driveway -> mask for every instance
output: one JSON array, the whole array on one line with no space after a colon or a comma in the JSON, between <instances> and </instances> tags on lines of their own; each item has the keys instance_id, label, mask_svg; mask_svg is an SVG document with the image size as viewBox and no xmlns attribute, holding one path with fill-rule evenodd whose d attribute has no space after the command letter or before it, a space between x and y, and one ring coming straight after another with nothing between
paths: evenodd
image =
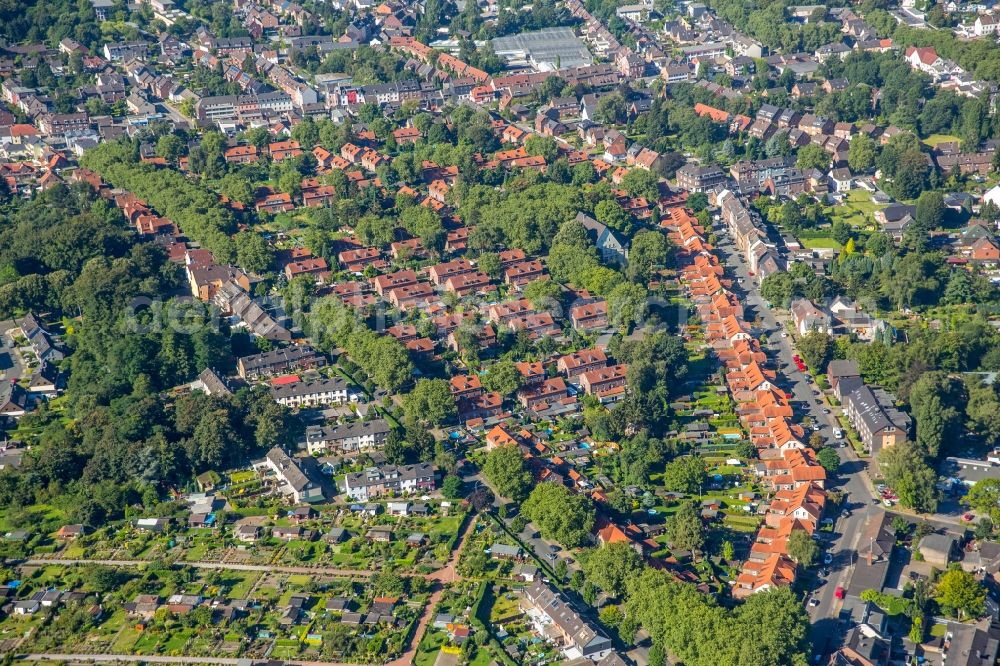
<instances>
[{"instance_id":1,"label":"driveway","mask_svg":"<svg viewBox=\"0 0 1000 666\"><path fill-rule=\"evenodd\" d=\"M0 381L4 381L8 382L17 379L19 379L25 375L25 371L20 354L13 344L12 338L4 332L0 332ZM0 331L5 331L1 327Z\"/></svg>"}]
</instances>

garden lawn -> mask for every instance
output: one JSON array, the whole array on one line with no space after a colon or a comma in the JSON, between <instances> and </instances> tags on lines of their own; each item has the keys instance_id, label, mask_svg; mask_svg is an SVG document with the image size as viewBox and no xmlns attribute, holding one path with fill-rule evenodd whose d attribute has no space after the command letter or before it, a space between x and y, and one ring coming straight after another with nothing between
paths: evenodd
<instances>
[{"instance_id":1,"label":"garden lawn","mask_svg":"<svg viewBox=\"0 0 1000 666\"><path fill-rule=\"evenodd\" d=\"M923 142L930 147L933 148L942 143L949 142L959 142L960 138L954 135L938 134L932 134L926 138Z\"/></svg>"},{"instance_id":2,"label":"garden lawn","mask_svg":"<svg viewBox=\"0 0 1000 666\"><path fill-rule=\"evenodd\" d=\"M822 238L805 239L801 239L801 244L808 249L829 249L840 250L842 246L835 240L829 237L820 237ZM855 223L856 225L862 223Z\"/></svg>"},{"instance_id":3,"label":"garden lawn","mask_svg":"<svg viewBox=\"0 0 1000 666\"><path fill-rule=\"evenodd\" d=\"M840 220L856 227L870 226L874 223L873 214L886 206L874 203L869 192L862 189L856 189L847 193L842 204L827 208L826 213L830 215L833 221ZM808 243L824 240L822 236L816 239L800 238L804 246L817 249L830 246L826 245L812 245ZM828 239L831 243L833 239Z\"/></svg>"},{"instance_id":4,"label":"garden lawn","mask_svg":"<svg viewBox=\"0 0 1000 666\"><path fill-rule=\"evenodd\" d=\"M755 532L759 527L761 520L759 517L748 515L740 515L733 513L726 513L723 520L725 525L735 531L742 532Z\"/></svg>"}]
</instances>

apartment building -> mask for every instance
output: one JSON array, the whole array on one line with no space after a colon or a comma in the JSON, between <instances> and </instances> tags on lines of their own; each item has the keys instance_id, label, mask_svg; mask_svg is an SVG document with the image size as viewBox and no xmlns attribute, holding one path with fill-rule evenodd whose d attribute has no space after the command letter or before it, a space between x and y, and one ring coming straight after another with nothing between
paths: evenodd
<instances>
[{"instance_id":1,"label":"apartment building","mask_svg":"<svg viewBox=\"0 0 1000 666\"><path fill-rule=\"evenodd\" d=\"M435 489L435 475L433 467L429 462L410 465L400 466L391 465L369 468L362 472L347 474L345 478L345 491L349 498L358 501L365 501L390 494L398 495L429 491Z\"/></svg>"},{"instance_id":2,"label":"apartment building","mask_svg":"<svg viewBox=\"0 0 1000 666\"><path fill-rule=\"evenodd\" d=\"M383 419L377 419L370 421L358 421L330 426L307 426L305 436L306 450L312 455L352 454L376 450L384 443L391 429L387 421Z\"/></svg>"},{"instance_id":3,"label":"apartment building","mask_svg":"<svg viewBox=\"0 0 1000 666\"><path fill-rule=\"evenodd\" d=\"M344 379L336 377L310 381L302 381L272 387L271 394L276 403L289 407L313 407L346 403L349 399L347 383Z\"/></svg>"}]
</instances>

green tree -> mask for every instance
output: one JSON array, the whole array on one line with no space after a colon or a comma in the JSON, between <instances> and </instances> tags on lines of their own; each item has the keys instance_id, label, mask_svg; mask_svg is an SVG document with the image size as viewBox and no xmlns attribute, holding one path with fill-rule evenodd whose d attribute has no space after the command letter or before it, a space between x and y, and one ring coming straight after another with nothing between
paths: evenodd
<instances>
[{"instance_id":1,"label":"green tree","mask_svg":"<svg viewBox=\"0 0 1000 666\"><path fill-rule=\"evenodd\" d=\"M627 106L624 97L619 93L611 93L600 98L595 115L597 122L609 125L624 123L627 117Z\"/></svg>"},{"instance_id":2,"label":"green tree","mask_svg":"<svg viewBox=\"0 0 1000 666\"><path fill-rule=\"evenodd\" d=\"M963 571L959 566L945 572L938 581L935 589L937 601L946 608L954 610L960 620L970 617L975 618L982 616L985 607L986 589L971 573Z\"/></svg>"},{"instance_id":3,"label":"green tree","mask_svg":"<svg viewBox=\"0 0 1000 666\"><path fill-rule=\"evenodd\" d=\"M553 280L534 280L525 286L523 293L524 297L528 299L536 310L548 310L558 305L562 295L562 289L558 283Z\"/></svg>"},{"instance_id":4,"label":"green tree","mask_svg":"<svg viewBox=\"0 0 1000 666\"><path fill-rule=\"evenodd\" d=\"M851 225L841 220L835 220L831 227L831 237L838 243L842 245L846 245L852 240L853 232Z\"/></svg>"},{"instance_id":5,"label":"green tree","mask_svg":"<svg viewBox=\"0 0 1000 666\"><path fill-rule=\"evenodd\" d=\"M668 541L673 548L690 551L694 554L703 547L705 538L703 523L696 504L692 502L684 502L673 515L668 518L666 525L666 534Z\"/></svg>"},{"instance_id":6,"label":"green tree","mask_svg":"<svg viewBox=\"0 0 1000 666\"><path fill-rule=\"evenodd\" d=\"M623 613L619 606L609 604L602 607L599 612L599 618L602 624L616 630L623 622L625 618Z\"/></svg>"},{"instance_id":7,"label":"green tree","mask_svg":"<svg viewBox=\"0 0 1000 666\"><path fill-rule=\"evenodd\" d=\"M648 292L643 286L627 283L622 283L614 287L606 297L609 322L613 323L621 332L626 332L633 326L637 326L643 323L648 312Z\"/></svg>"},{"instance_id":8,"label":"green tree","mask_svg":"<svg viewBox=\"0 0 1000 666\"><path fill-rule=\"evenodd\" d=\"M840 463L840 459L835 449L827 447L823 447L817 453L817 459L820 464L826 471L828 475L832 475L838 470Z\"/></svg>"},{"instance_id":9,"label":"green tree","mask_svg":"<svg viewBox=\"0 0 1000 666\"><path fill-rule=\"evenodd\" d=\"M648 283L652 278L655 271L666 267L670 263L673 247L664 234L655 230L640 231L632 240L627 268L627 273L630 280L642 284Z\"/></svg>"},{"instance_id":10,"label":"green tree","mask_svg":"<svg viewBox=\"0 0 1000 666\"><path fill-rule=\"evenodd\" d=\"M699 492L706 482L707 474L704 460L699 455L681 456L665 465L662 478L664 487L667 491L683 493L692 495Z\"/></svg>"},{"instance_id":11,"label":"green tree","mask_svg":"<svg viewBox=\"0 0 1000 666\"><path fill-rule=\"evenodd\" d=\"M395 221L389 217L384 218L374 215L365 215L360 218L355 226L355 232L363 244L370 246L383 247L388 245L393 241L395 229L397 225Z\"/></svg>"},{"instance_id":12,"label":"green tree","mask_svg":"<svg viewBox=\"0 0 1000 666\"><path fill-rule=\"evenodd\" d=\"M942 193L937 191L928 191L920 193L917 200L915 217L915 221L926 232L939 228L944 225L947 209L944 202Z\"/></svg>"},{"instance_id":13,"label":"green tree","mask_svg":"<svg viewBox=\"0 0 1000 666\"><path fill-rule=\"evenodd\" d=\"M809 623L802 604L790 588L784 587L754 594L734 610L723 610L711 596L701 594L693 585L675 581L669 572L648 569L630 581L628 599L625 605L626 618L645 627L658 651L669 650L671 655L688 666L725 666L795 664L805 663L806 635ZM622 627L623 638L632 635Z\"/></svg>"},{"instance_id":14,"label":"green tree","mask_svg":"<svg viewBox=\"0 0 1000 666\"><path fill-rule=\"evenodd\" d=\"M535 134L531 134L525 143L525 148L528 154L543 157L546 162L550 164L555 161L558 157L559 152L557 143L554 138Z\"/></svg>"},{"instance_id":15,"label":"green tree","mask_svg":"<svg viewBox=\"0 0 1000 666\"><path fill-rule=\"evenodd\" d=\"M514 361L507 359L503 359L490 366L487 372L481 379L483 386L489 391L499 393L504 396L510 396L523 386L524 377L517 368Z\"/></svg>"},{"instance_id":16,"label":"green tree","mask_svg":"<svg viewBox=\"0 0 1000 666\"><path fill-rule=\"evenodd\" d=\"M922 513L932 513L937 506L937 474L925 461L917 446L909 442L904 442L882 449L878 457L886 482L897 494L902 505Z\"/></svg>"},{"instance_id":17,"label":"green tree","mask_svg":"<svg viewBox=\"0 0 1000 666\"><path fill-rule=\"evenodd\" d=\"M832 351L832 339L827 333L819 331L811 331L797 340L797 348L807 366L816 372L825 372L826 364Z\"/></svg>"},{"instance_id":18,"label":"green tree","mask_svg":"<svg viewBox=\"0 0 1000 666\"><path fill-rule=\"evenodd\" d=\"M919 150L913 149L902 154L899 158L898 164L893 176L893 190L897 197L904 199L913 199L930 186L930 167L924 155Z\"/></svg>"},{"instance_id":19,"label":"green tree","mask_svg":"<svg viewBox=\"0 0 1000 666\"><path fill-rule=\"evenodd\" d=\"M653 172L642 169L630 169L621 180L621 186L630 196L637 197L642 197L651 202L655 202L659 200L660 191L659 184L659 177Z\"/></svg>"},{"instance_id":20,"label":"green tree","mask_svg":"<svg viewBox=\"0 0 1000 666\"><path fill-rule=\"evenodd\" d=\"M853 172L861 173L866 172L874 167L875 163L877 147L874 140L865 134L859 134L852 138L850 142L848 154L848 163Z\"/></svg>"},{"instance_id":21,"label":"green tree","mask_svg":"<svg viewBox=\"0 0 1000 666\"><path fill-rule=\"evenodd\" d=\"M499 277L501 273L501 262L498 253L488 252L480 255L477 259L477 267L486 274L494 278Z\"/></svg>"},{"instance_id":22,"label":"green tree","mask_svg":"<svg viewBox=\"0 0 1000 666\"><path fill-rule=\"evenodd\" d=\"M817 561L819 553L819 548L815 541L807 531L803 529L797 529L792 531L788 538L786 548L788 555L799 564L805 567L810 567Z\"/></svg>"},{"instance_id":23,"label":"green tree","mask_svg":"<svg viewBox=\"0 0 1000 666\"><path fill-rule=\"evenodd\" d=\"M406 581L398 574L393 571L387 570L381 570L373 574L370 580L370 584L377 595L386 596L400 597L404 595L406 591Z\"/></svg>"},{"instance_id":24,"label":"green tree","mask_svg":"<svg viewBox=\"0 0 1000 666\"><path fill-rule=\"evenodd\" d=\"M572 167L572 184L579 187L592 183L597 179L596 171L592 163L588 161L584 161L577 164Z\"/></svg>"},{"instance_id":25,"label":"green tree","mask_svg":"<svg viewBox=\"0 0 1000 666\"><path fill-rule=\"evenodd\" d=\"M611 597L620 598L624 595L628 581L641 572L643 565L642 558L628 542L616 542L602 545L598 548L590 551L582 562L587 579L593 582Z\"/></svg>"},{"instance_id":26,"label":"green tree","mask_svg":"<svg viewBox=\"0 0 1000 666\"><path fill-rule=\"evenodd\" d=\"M562 484L552 483L541 483L536 485L522 505L522 511L538 528L543 537L557 541L567 547L581 546L588 541L594 521L594 510L587 496L574 493Z\"/></svg>"},{"instance_id":27,"label":"green tree","mask_svg":"<svg viewBox=\"0 0 1000 666\"><path fill-rule=\"evenodd\" d=\"M688 197L687 204L688 206L693 212L698 213L708 208L709 204L708 197L704 192L694 192Z\"/></svg>"},{"instance_id":28,"label":"green tree","mask_svg":"<svg viewBox=\"0 0 1000 666\"><path fill-rule=\"evenodd\" d=\"M970 507L977 511L988 514L994 524L1000 523L1000 478L986 478L977 482L969 491L965 498Z\"/></svg>"},{"instance_id":29,"label":"green tree","mask_svg":"<svg viewBox=\"0 0 1000 666\"><path fill-rule=\"evenodd\" d=\"M517 501L522 501L527 495L533 480L531 473L527 469L520 449L517 445L500 446L488 454L482 471L498 494L504 497Z\"/></svg>"},{"instance_id":30,"label":"green tree","mask_svg":"<svg viewBox=\"0 0 1000 666\"><path fill-rule=\"evenodd\" d=\"M457 414L456 404L451 392L449 383L443 379L419 379L411 392L403 397L403 406L407 419L427 425L439 426L455 418Z\"/></svg>"},{"instance_id":31,"label":"green tree","mask_svg":"<svg viewBox=\"0 0 1000 666\"><path fill-rule=\"evenodd\" d=\"M594 206L594 217L596 217L598 222L605 224L614 229L630 236L634 225L632 221L632 217L618 202L613 199L605 199Z\"/></svg>"},{"instance_id":32,"label":"green tree","mask_svg":"<svg viewBox=\"0 0 1000 666\"><path fill-rule=\"evenodd\" d=\"M267 271L271 266L273 259L273 251L261 235L251 231L244 231L237 234L234 239L238 264L247 271L258 273Z\"/></svg>"},{"instance_id":33,"label":"green tree","mask_svg":"<svg viewBox=\"0 0 1000 666\"><path fill-rule=\"evenodd\" d=\"M426 206L411 206L403 211L399 220L410 234L420 239L423 246L429 250L440 251L443 247L446 234L440 217Z\"/></svg>"},{"instance_id":34,"label":"green tree","mask_svg":"<svg viewBox=\"0 0 1000 666\"><path fill-rule=\"evenodd\" d=\"M799 149L796 159L796 166L800 169L806 170L811 169L816 169L824 173L829 169L831 159L829 154L819 146L813 144L809 144Z\"/></svg>"},{"instance_id":35,"label":"green tree","mask_svg":"<svg viewBox=\"0 0 1000 666\"><path fill-rule=\"evenodd\" d=\"M964 386L961 381L943 372L937 371L923 374L911 387L909 397L913 416L916 423L916 442L932 459L942 455L942 444L957 441L963 431L964 423L961 406L965 404Z\"/></svg>"},{"instance_id":36,"label":"green tree","mask_svg":"<svg viewBox=\"0 0 1000 666\"><path fill-rule=\"evenodd\" d=\"M760 293L763 299L776 306L788 308L795 292L794 281L791 275L783 270L772 274L765 277L761 283Z\"/></svg>"},{"instance_id":37,"label":"green tree","mask_svg":"<svg viewBox=\"0 0 1000 666\"><path fill-rule=\"evenodd\" d=\"M185 142L178 136L174 134L166 134L158 138L156 148L157 154L172 163L176 162L178 158L182 156L186 148Z\"/></svg>"},{"instance_id":38,"label":"green tree","mask_svg":"<svg viewBox=\"0 0 1000 666\"><path fill-rule=\"evenodd\" d=\"M452 500L459 499L463 496L462 489L462 481L457 475L449 474L444 479L441 486L442 495L446 498Z\"/></svg>"}]
</instances>

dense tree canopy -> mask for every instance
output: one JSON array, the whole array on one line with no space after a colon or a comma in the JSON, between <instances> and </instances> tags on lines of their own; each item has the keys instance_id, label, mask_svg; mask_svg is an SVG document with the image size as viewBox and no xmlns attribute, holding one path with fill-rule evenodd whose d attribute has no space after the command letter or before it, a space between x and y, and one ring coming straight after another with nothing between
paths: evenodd
<instances>
[{"instance_id":1,"label":"dense tree canopy","mask_svg":"<svg viewBox=\"0 0 1000 666\"><path fill-rule=\"evenodd\" d=\"M517 445L505 445L490 451L483 467L483 472L494 489L503 497L519 501L526 498L532 482L532 475L526 468L523 455Z\"/></svg>"},{"instance_id":2,"label":"dense tree canopy","mask_svg":"<svg viewBox=\"0 0 1000 666\"><path fill-rule=\"evenodd\" d=\"M717 605L711 597L700 592L693 586L675 581L669 573L648 569L630 582L626 613L649 632L654 642L690 666L774 666L805 662L805 642L808 620L801 603L789 588L779 588L752 595L745 603L733 610L726 610Z\"/></svg>"},{"instance_id":3,"label":"dense tree canopy","mask_svg":"<svg viewBox=\"0 0 1000 666\"><path fill-rule=\"evenodd\" d=\"M543 537L556 541L568 547L583 546L589 539L595 516L593 507L586 496L572 492L566 486L556 483L538 483L522 505L522 511L539 529Z\"/></svg>"}]
</instances>

